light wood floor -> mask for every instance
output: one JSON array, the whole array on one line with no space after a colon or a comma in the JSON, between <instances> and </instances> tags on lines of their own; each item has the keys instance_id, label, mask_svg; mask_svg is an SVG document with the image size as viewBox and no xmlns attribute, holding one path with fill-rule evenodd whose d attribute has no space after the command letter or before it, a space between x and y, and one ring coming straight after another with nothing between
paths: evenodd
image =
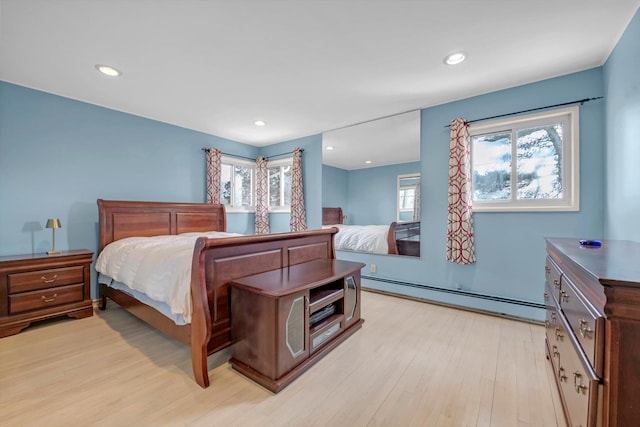
<instances>
[{"instance_id":1,"label":"light wood floor","mask_svg":"<svg viewBox=\"0 0 640 427\"><path fill-rule=\"evenodd\" d=\"M87 319L63 319L34 325L17 335L0 339L0 424L4 426L126 426L468 426L565 426L552 372L544 354L544 327L536 325L373 293L363 292L363 316L366 320L362 328L284 390L274 395L233 371L226 362L230 352L225 351L209 357L211 387L202 389L193 381L188 348L154 330L110 302L107 310Z\"/></svg>"}]
</instances>

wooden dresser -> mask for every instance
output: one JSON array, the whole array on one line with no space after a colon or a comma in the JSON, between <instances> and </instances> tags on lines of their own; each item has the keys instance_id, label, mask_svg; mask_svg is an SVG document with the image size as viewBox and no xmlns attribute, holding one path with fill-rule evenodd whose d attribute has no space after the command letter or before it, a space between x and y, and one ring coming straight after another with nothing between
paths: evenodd
<instances>
[{"instance_id":1,"label":"wooden dresser","mask_svg":"<svg viewBox=\"0 0 640 427\"><path fill-rule=\"evenodd\" d=\"M93 257L93 252L86 250L73 250L51 255L45 253L0 257L0 337L16 334L36 321L63 315L79 318L93 316L93 307L90 295L90 267Z\"/></svg>"},{"instance_id":2,"label":"wooden dresser","mask_svg":"<svg viewBox=\"0 0 640 427\"><path fill-rule=\"evenodd\" d=\"M319 259L242 278L233 282L231 295L232 355L230 363L233 368L275 393L285 387L330 351L361 327L364 321L360 316L360 270L365 264L333 259Z\"/></svg>"},{"instance_id":3,"label":"wooden dresser","mask_svg":"<svg viewBox=\"0 0 640 427\"><path fill-rule=\"evenodd\" d=\"M603 241L600 247L580 246L578 239L550 238L547 242L546 279L544 296L546 307L546 343L547 357L552 365L568 424L572 426L615 426L622 427L640 425L640 243L625 241Z\"/></svg>"}]
</instances>

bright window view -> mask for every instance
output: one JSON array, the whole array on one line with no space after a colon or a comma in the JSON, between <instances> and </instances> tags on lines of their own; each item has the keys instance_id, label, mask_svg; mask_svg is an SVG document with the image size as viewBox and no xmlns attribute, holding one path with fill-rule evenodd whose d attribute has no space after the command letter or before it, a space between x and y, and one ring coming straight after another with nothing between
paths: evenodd
<instances>
[{"instance_id":1,"label":"bright window view","mask_svg":"<svg viewBox=\"0 0 640 427\"><path fill-rule=\"evenodd\" d=\"M273 163L268 166L269 186L269 207L274 209L281 208L288 208L291 203L291 177L292 159L288 159L284 162Z\"/></svg>"},{"instance_id":2,"label":"bright window view","mask_svg":"<svg viewBox=\"0 0 640 427\"><path fill-rule=\"evenodd\" d=\"M577 166L577 131L571 132L573 124L577 127L577 108L544 115L538 114L515 120L488 125L471 127L473 203L474 210L577 210Z\"/></svg>"},{"instance_id":3,"label":"bright window view","mask_svg":"<svg viewBox=\"0 0 640 427\"><path fill-rule=\"evenodd\" d=\"M227 212L254 212L254 200L256 163L250 161L227 157L223 157L221 167L221 203L227 206ZM268 175L268 189L269 211L285 212L289 210L291 202L291 180L292 158L269 162L267 167Z\"/></svg>"},{"instance_id":4,"label":"bright window view","mask_svg":"<svg viewBox=\"0 0 640 427\"><path fill-rule=\"evenodd\" d=\"M221 167L221 203L230 208L238 208L245 211L253 206L253 183L255 166L251 163L243 164L245 162L223 160Z\"/></svg>"},{"instance_id":5,"label":"bright window view","mask_svg":"<svg viewBox=\"0 0 640 427\"><path fill-rule=\"evenodd\" d=\"M415 192L415 186L410 188L401 188L399 197L400 201L400 210L411 210L414 208Z\"/></svg>"}]
</instances>

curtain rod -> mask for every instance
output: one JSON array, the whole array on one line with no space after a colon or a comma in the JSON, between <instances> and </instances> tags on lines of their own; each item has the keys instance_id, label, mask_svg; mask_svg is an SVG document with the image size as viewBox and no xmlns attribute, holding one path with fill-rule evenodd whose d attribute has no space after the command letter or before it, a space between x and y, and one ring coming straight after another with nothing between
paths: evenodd
<instances>
[{"instance_id":1,"label":"curtain rod","mask_svg":"<svg viewBox=\"0 0 640 427\"><path fill-rule=\"evenodd\" d=\"M530 109L488 117L478 119L470 120L465 121L466 124L474 123L475 122L498 118L530 112L540 110L557 107L565 106L580 103L581 105L587 102L594 100L602 99L604 97L600 96L601 97L587 98L579 100L552 105ZM450 124L443 126L446 128L451 126Z\"/></svg>"},{"instance_id":2,"label":"curtain rod","mask_svg":"<svg viewBox=\"0 0 640 427\"><path fill-rule=\"evenodd\" d=\"M245 159L247 160L254 161L257 159L244 156L233 154L222 152L221 153L221 154L227 156L237 158ZM278 157L286 155L291 155L294 153L292 152L283 152L285 153L280 153L269 156L264 156L268 158ZM202 148L202 151L207 152L209 151L209 148ZM301 152L304 152L304 149L300 149Z\"/></svg>"}]
</instances>

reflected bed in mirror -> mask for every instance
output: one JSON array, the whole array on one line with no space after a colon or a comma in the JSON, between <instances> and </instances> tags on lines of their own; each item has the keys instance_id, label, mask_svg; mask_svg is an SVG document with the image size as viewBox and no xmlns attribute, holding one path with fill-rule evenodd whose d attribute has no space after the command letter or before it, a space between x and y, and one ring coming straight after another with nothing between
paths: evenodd
<instances>
[{"instance_id":1,"label":"reflected bed in mirror","mask_svg":"<svg viewBox=\"0 0 640 427\"><path fill-rule=\"evenodd\" d=\"M339 231L335 236L335 249L377 254L402 255L420 257L420 225L419 221L403 222L393 222L388 225L351 225L343 224L344 216L341 207L325 207L322 212L323 228L337 227Z\"/></svg>"},{"instance_id":2,"label":"reflected bed in mirror","mask_svg":"<svg viewBox=\"0 0 640 427\"><path fill-rule=\"evenodd\" d=\"M420 236L419 211L420 153L420 111L413 111L340 129L323 134L323 225L341 225L341 230L336 238L336 249L381 254L419 256ZM347 236L347 228L351 234L375 231L377 239L369 235L361 239L379 241L379 244L364 244L353 236L348 239L349 246L340 245L343 236ZM327 214L335 215L330 220Z\"/></svg>"}]
</instances>

